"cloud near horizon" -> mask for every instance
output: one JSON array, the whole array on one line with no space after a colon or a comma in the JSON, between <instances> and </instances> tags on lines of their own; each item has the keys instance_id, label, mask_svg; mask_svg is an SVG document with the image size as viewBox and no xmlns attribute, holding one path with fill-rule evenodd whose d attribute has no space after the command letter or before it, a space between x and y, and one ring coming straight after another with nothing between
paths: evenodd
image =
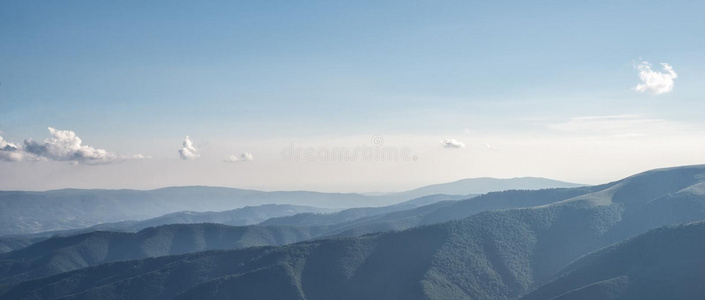
<instances>
[{"instance_id":1,"label":"cloud near horizon","mask_svg":"<svg viewBox=\"0 0 705 300\"><path fill-rule=\"evenodd\" d=\"M0 160L17 162L22 161L38 161L42 160L65 161L76 163L89 164L104 164L131 159L141 159L148 158L140 154L129 156L122 156L109 151L82 144L82 140L72 131L68 130L58 130L52 127L48 127L51 137L46 139L42 142L35 141L31 139L26 139L23 145L19 145L5 141L1 136L0 139Z\"/></svg>"},{"instance_id":2,"label":"cloud near horizon","mask_svg":"<svg viewBox=\"0 0 705 300\"><path fill-rule=\"evenodd\" d=\"M465 148L466 146L465 144L461 142L454 139L443 139L445 140L441 140L441 143L444 148Z\"/></svg>"},{"instance_id":3,"label":"cloud near horizon","mask_svg":"<svg viewBox=\"0 0 705 300\"><path fill-rule=\"evenodd\" d=\"M184 140L182 144L182 148L178 150L179 155L182 160L186 160L195 159L199 157L198 150L193 146L193 142L191 141L189 136L187 135Z\"/></svg>"},{"instance_id":4,"label":"cloud near horizon","mask_svg":"<svg viewBox=\"0 0 705 300\"><path fill-rule=\"evenodd\" d=\"M239 157L235 155L228 156L224 161L225 162L230 163L246 161L251 161L253 160L253 156L251 153L245 152L246 153L242 153Z\"/></svg>"},{"instance_id":5,"label":"cloud near horizon","mask_svg":"<svg viewBox=\"0 0 705 300\"><path fill-rule=\"evenodd\" d=\"M0 161L9 161L13 162L22 161L26 159L26 152L19 146L15 144L8 142L2 137L0 135Z\"/></svg>"},{"instance_id":6,"label":"cloud near horizon","mask_svg":"<svg viewBox=\"0 0 705 300\"><path fill-rule=\"evenodd\" d=\"M660 72L652 70L649 62L643 60L634 66L639 72L639 77L642 83L638 84L634 89L640 92L647 92L658 95L668 93L672 91L674 87L674 82L678 75L668 63L661 63L662 67L665 72Z\"/></svg>"}]
</instances>

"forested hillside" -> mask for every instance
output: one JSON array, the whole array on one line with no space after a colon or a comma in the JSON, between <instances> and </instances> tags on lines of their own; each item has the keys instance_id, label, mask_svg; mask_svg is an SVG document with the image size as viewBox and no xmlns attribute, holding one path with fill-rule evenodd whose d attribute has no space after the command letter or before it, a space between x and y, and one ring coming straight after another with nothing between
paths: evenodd
<instances>
[{"instance_id":1,"label":"forested hillside","mask_svg":"<svg viewBox=\"0 0 705 300\"><path fill-rule=\"evenodd\" d=\"M701 221L696 223L659 228L629 240L606 248L586 256L571 264L559 273L558 278L544 285L520 300L532 300L553 299L557 300L606 299L640 300L653 299L705 299L705 287L702 283L705 275L705 222Z\"/></svg>"},{"instance_id":2,"label":"forested hillside","mask_svg":"<svg viewBox=\"0 0 705 300\"><path fill-rule=\"evenodd\" d=\"M236 249L255 246L283 245L309 239L323 230L313 227L290 227L272 226L266 227L252 226L238 227L215 224L174 224L145 229L136 233L99 231L64 237L54 237L29 246L23 249L0 255L0 283L18 282L74 270L102 263L178 254L217 249Z\"/></svg>"}]
</instances>

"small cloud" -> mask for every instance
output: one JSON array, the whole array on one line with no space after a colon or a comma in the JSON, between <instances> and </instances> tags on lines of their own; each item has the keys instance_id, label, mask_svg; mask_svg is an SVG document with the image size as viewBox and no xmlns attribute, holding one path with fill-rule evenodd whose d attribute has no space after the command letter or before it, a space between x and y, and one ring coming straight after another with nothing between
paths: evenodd
<instances>
[{"instance_id":1,"label":"small cloud","mask_svg":"<svg viewBox=\"0 0 705 300\"><path fill-rule=\"evenodd\" d=\"M253 159L253 155L250 153L244 152L246 153L241 154L239 157L235 155L228 156L224 161L225 162L232 163L237 162L248 161L252 161Z\"/></svg>"},{"instance_id":2,"label":"small cloud","mask_svg":"<svg viewBox=\"0 0 705 300\"><path fill-rule=\"evenodd\" d=\"M126 158L133 159L149 159L153 158L151 156L147 156L140 154L134 154L136 155L129 156Z\"/></svg>"},{"instance_id":3,"label":"small cloud","mask_svg":"<svg viewBox=\"0 0 705 300\"><path fill-rule=\"evenodd\" d=\"M443 139L445 140L441 140L441 143L444 148L465 148L466 146L465 144L454 139Z\"/></svg>"},{"instance_id":4,"label":"small cloud","mask_svg":"<svg viewBox=\"0 0 705 300\"><path fill-rule=\"evenodd\" d=\"M75 163L92 164L102 164L116 162L121 160L134 159L142 159L147 158L140 154L129 156L121 156L105 150L82 144L82 140L72 131L66 130L60 130L50 127L48 129L52 137L44 140L43 142L38 142L31 139L26 139L23 145L19 145L7 142L0 136L0 160L9 161L34 161L43 160L66 161Z\"/></svg>"},{"instance_id":5,"label":"small cloud","mask_svg":"<svg viewBox=\"0 0 705 300\"><path fill-rule=\"evenodd\" d=\"M641 61L637 64L634 65L635 69L639 70L639 77L642 83L638 84L634 89L640 92L648 92L654 94L663 94L671 92L674 86L674 81L678 76L677 74L669 64L665 63L661 63L664 72L653 71L649 62L645 61Z\"/></svg>"},{"instance_id":6,"label":"small cloud","mask_svg":"<svg viewBox=\"0 0 705 300\"><path fill-rule=\"evenodd\" d=\"M184 140L182 144L183 148L179 149L178 152L182 160L186 160L193 159L200 157L201 156L197 153L198 151L193 145L192 141L191 141L189 136L187 135Z\"/></svg>"},{"instance_id":7,"label":"small cloud","mask_svg":"<svg viewBox=\"0 0 705 300\"><path fill-rule=\"evenodd\" d=\"M486 149L495 152L499 152L500 150L500 149L488 143L484 142L480 142Z\"/></svg>"}]
</instances>

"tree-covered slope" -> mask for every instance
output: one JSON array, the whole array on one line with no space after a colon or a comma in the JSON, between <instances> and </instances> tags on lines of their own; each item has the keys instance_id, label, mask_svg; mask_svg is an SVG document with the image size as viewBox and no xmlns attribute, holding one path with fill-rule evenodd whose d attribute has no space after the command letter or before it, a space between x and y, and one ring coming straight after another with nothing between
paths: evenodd
<instances>
[{"instance_id":1,"label":"tree-covered slope","mask_svg":"<svg viewBox=\"0 0 705 300\"><path fill-rule=\"evenodd\" d=\"M282 245L309 239L321 230L314 227L268 227L252 226L238 227L215 224L176 224L145 229L136 233L99 231L64 237L54 237L29 246L23 249L0 255L0 283L17 282L65 272L107 262L145 258L194 252L215 249L235 249L254 246L275 245Z\"/></svg>"},{"instance_id":2,"label":"tree-covered slope","mask_svg":"<svg viewBox=\"0 0 705 300\"><path fill-rule=\"evenodd\" d=\"M523 208L554 203L607 188L608 184L600 186L572 188L568 189L520 190L512 190L501 192L493 192L464 200L452 202L441 202L408 210L395 212L363 218L345 223L337 224L329 229L323 236L352 236L389 230L401 230L423 225L435 224L464 218L484 211L506 209Z\"/></svg>"},{"instance_id":3,"label":"tree-covered slope","mask_svg":"<svg viewBox=\"0 0 705 300\"><path fill-rule=\"evenodd\" d=\"M522 300L533 300L554 299L558 300L601 299L641 300L652 299L705 299L705 254L705 221L682 225L663 227L601 250L586 256L571 264L560 273L558 278L544 285L522 298Z\"/></svg>"},{"instance_id":4,"label":"tree-covered slope","mask_svg":"<svg viewBox=\"0 0 705 300\"><path fill-rule=\"evenodd\" d=\"M54 299L62 296L68 299L171 299L180 294L183 299L193 299L194 292L200 298L236 297L245 295L252 299L359 299L367 295L377 294L388 299L399 299L419 294L420 290L410 290L406 288L420 280L423 272L428 266L433 253L445 240L444 231L439 227L429 227L406 232L354 238L326 240L272 248L251 248L227 251L211 251L175 256L170 256L105 264L32 281L2 286L0 290L2 299ZM424 243L416 243L420 238Z\"/></svg>"},{"instance_id":5,"label":"tree-covered slope","mask_svg":"<svg viewBox=\"0 0 705 300\"><path fill-rule=\"evenodd\" d=\"M491 210L528 207L553 203L607 188L608 185L590 187L545 189L541 190L512 190L501 192L494 192L474 197L440 195L428 196L387 207L371 208L354 208L335 213L321 214L301 214L264 221L262 225L300 225L328 226L328 230L320 234L318 238L327 237L358 236L364 234L384 231L409 229L417 226L434 224L464 218L480 212ZM421 206L416 206L420 203L429 204Z\"/></svg>"}]
</instances>

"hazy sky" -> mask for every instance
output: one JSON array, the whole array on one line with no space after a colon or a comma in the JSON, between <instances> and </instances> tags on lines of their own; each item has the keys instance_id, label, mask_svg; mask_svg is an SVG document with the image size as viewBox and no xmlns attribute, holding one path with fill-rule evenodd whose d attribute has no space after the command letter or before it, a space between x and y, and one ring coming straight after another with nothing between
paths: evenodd
<instances>
[{"instance_id":1,"label":"hazy sky","mask_svg":"<svg viewBox=\"0 0 705 300\"><path fill-rule=\"evenodd\" d=\"M705 1L386 1L231 1L202 3L179 1L2 1L0 11L0 189L113 188L152 188L175 185L210 185L266 189L300 189L330 191L391 191L471 177L539 176L582 183L601 183L656 167L705 163L705 100L702 93L705 80ZM358 149L380 150L384 148L406 153L396 161L382 161L366 154L350 157ZM342 162L325 155L335 148L350 155Z\"/></svg>"}]
</instances>

